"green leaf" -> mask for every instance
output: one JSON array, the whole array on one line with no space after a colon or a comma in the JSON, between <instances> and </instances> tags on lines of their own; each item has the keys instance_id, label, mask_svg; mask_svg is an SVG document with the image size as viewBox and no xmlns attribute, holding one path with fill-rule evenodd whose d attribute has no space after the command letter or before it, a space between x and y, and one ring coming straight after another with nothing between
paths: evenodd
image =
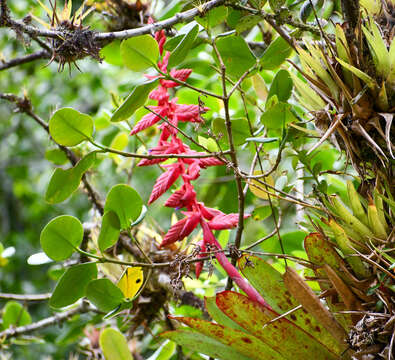
<instances>
[{"instance_id":1,"label":"green leaf","mask_svg":"<svg viewBox=\"0 0 395 360\"><path fill-rule=\"evenodd\" d=\"M108 63L112 65L119 66L123 66L123 61L121 56L120 47L121 43L119 40L115 40L110 43L100 50L100 56Z\"/></svg>"},{"instance_id":2,"label":"green leaf","mask_svg":"<svg viewBox=\"0 0 395 360\"><path fill-rule=\"evenodd\" d=\"M104 356L106 360L133 360L133 358L130 351L126 340L123 334L117 330L112 328L106 328L101 332L99 340L100 346L103 352Z\"/></svg>"},{"instance_id":3,"label":"green leaf","mask_svg":"<svg viewBox=\"0 0 395 360\"><path fill-rule=\"evenodd\" d=\"M256 74L251 77L254 90L255 90L255 93L258 98L263 101L266 101L268 94L268 92L265 81L264 80L260 74Z\"/></svg>"},{"instance_id":4,"label":"green leaf","mask_svg":"<svg viewBox=\"0 0 395 360\"><path fill-rule=\"evenodd\" d=\"M44 228L41 233L40 238L41 247L42 247L47 256L56 261L61 261L67 259L73 254L75 247L78 247L82 241L83 237L83 228L81 222L75 217L67 215L62 215L51 220Z\"/></svg>"},{"instance_id":5,"label":"green leaf","mask_svg":"<svg viewBox=\"0 0 395 360\"><path fill-rule=\"evenodd\" d=\"M272 213L272 209L270 205L266 205L268 206L260 206L255 208L252 213L252 218L256 221L261 221L265 219L271 215ZM265 299L267 300L266 297Z\"/></svg>"},{"instance_id":6,"label":"green leaf","mask_svg":"<svg viewBox=\"0 0 395 360\"><path fill-rule=\"evenodd\" d=\"M292 49L288 43L282 37L278 37L273 41L272 41L265 51L260 59L260 63L263 69L268 70L274 70L280 66L285 60L287 58L291 55Z\"/></svg>"},{"instance_id":7,"label":"green leaf","mask_svg":"<svg viewBox=\"0 0 395 360\"><path fill-rule=\"evenodd\" d=\"M274 322L270 323L270 321L278 317L278 313L251 300L244 295L229 291L225 291L217 294L217 306L229 317L262 341L273 351L280 353L284 358L289 359L289 353L295 359L306 359L310 354L314 354L314 358L318 360L334 360L340 357L334 353L317 340L308 334L300 328L285 318L278 319Z\"/></svg>"},{"instance_id":8,"label":"green leaf","mask_svg":"<svg viewBox=\"0 0 395 360\"><path fill-rule=\"evenodd\" d=\"M276 74L270 87L268 99L274 95L276 95L279 101L286 102L290 97L292 93L293 83L292 79L288 71L281 69Z\"/></svg>"},{"instance_id":9,"label":"green leaf","mask_svg":"<svg viewBox=\"0 0 395 360\"><path fill-rule=\"evenodd\" d=\"M250 134L248 123L248 120L245 118L237 118L235 119L231 119L232 132L233 138L235 145L240 145L244 143L246 139ZM228 134L225 122L225 119L221 118L217 118L212 121L212 128L213 132L216 136L220 136L220 144L229 144L228 138Z\"/></svg>"},{"instance_id":10,"label":"green leaf","mask_svg":"<svg viewBox=\"0 0 395 360\"><path fill-rule=\"evenodd\" d=\"M169 331L161 334L162 337L169 339L192 351L199 353L202 353L213 358L223 360L250 360L254 358L241 354L231 347L226 345L212 337L184 328L182 328L175 331Z\"/></svg>"},{"instance_id":11,"label":"green leaf","mask_svg":"<svg viewBox=\"0 0 395 360\"><path fill-rule=\"evenodd\" d=\"M242 16L242 12L239 10L230 9L226 21L227 25L231 28L235 29L236 25L237 27L238 22Z\"/></svg>"},{"instance_id":12,"label":"green leaf","mask_svg":"<svg viewBox=\"0 0 395 360\"><path fill-rule=\"evenodd\" d=\"M49 132L54 141L63 146L74 146L79 144L83 141L91 138L93 133L93 121L91 117L72 108L62 108L54 113L49 122Z\"/></svg>"},{"instance_id":13,"label":"green leaf","mask_svg":"<svg viewBox=\"0 0 395 360\"><path fill-rule=\"evenodd\" d=\"M242 256L237 262L242 273L253 287L260 293L274 310L280 314L282 314L298 306L298 302L288 291L284 284L282 276L275 268L259 257L249 256ZM323 326L319 324L315 318L301 309L300 309L285 317L294 323L316 338L330 349L335 349L340 352L339 344Z\"/></svg>"},{"instance_id":14,"label":"green leaf","mask_svg":"<svg viewBox=\"0 0 395 360\"><path fill-rule=\"evenodd\" d=\"M303 81L295 74L291 73L291 76L293 80L295 87L300 95L298 98L300 104L304 106L307 109L311 111L317 111L323 109L325 106L325 102L321 98L307 83Z\"/></svg>"},{"instance_id":15,"label":"green leaf","mask_svg":"<svg viewBox=\"0 0 395 360\"><path fill-rule=\"evenodd\" d=\"M103 215L100 233L98 239L98 245L101 252L104 252L108 248L114 245L118 240L120 232L121 225L118 217L115 212L110 210Z\"/></svg>"},{"instance_id":16,"label":"green leaf","mask_svg":"<svg viewBox=\"0 0 395 360\"><path fill-rule=\"evenodd\" d=\"M109 312L119 306L124 298L122 291L114 284L110 280L105 278L101 278L90 281L86 288L86 294L85 294L89 301L93 303L98 309L105 312Z\"/></svg>"},{"instance_id":17,"label":"green leaf","mask_svg":"<svg viewBox=\"0 0 395 360\"><path fill-rule=\"evenodd\" d=\"M375 80L367 74L366 73L338 58L336 58L337 60L343 67L351 72L366 83L367 84L369 88L373 89L373 90L377 88L377 84Z\"/></svg>"},{"instance_id":18,"label":"green leaf","mask_svg":"<svg viewBox=\"0 0 395 360\"><path fill-rule=\"evenodd\" d=\"M228 14L228 10L227 7L223 6L219 6L219 7L214 8L206 13L203 17L199 16L195 17L195 21L205 28L205 29L209 29L220 24L226 20Z\"/></svg>"},{"instance_id":19,"label":"green leaf","mask_svg":"<svg viewBox=\"0 0 395 360\"><path fill-rule=\"evenodd\" d=\"M258 24L261 20L262 22L262 17L258 15L249 15L242 17L238 22L236 26L236 32L239 34L246 30L250 29L251 28Z\"/></svg>"},{"instance_id":20,"label":"green leaf","mask_svg":"<svg viewBox=\"0 0 395 360\"><path fill-rule=\"evenodd\" d=\"M297 119L290 110L290 105L288 104L279 102L264 113L261 117L261 122L269 129L280 129L284 128L287 124L297 120Z\"/></svg>"},{"instance_id":21,"label":"green leaf","mask_svg":"<svg viewBox=\"0 0 395 360\"><path fill-rule=\"evenodd\" d=\"M176 66L182 62L186 57L193 44L194 43L199 31L199 27L200 26L196 25L186 34L185 34L183 38L177 46L172 52L169 58L168 64L168 68L170 69Z\"/></svg>"},{"instance_id":22,"label":"green leaf","mask_svg":"<svg viewBox=\"0 0 395 360\"><path fill-rule=\"evenodd\" d=\"M129 134L125 132L119 132L114 138L110 144L110 148L115 150L122 151L127 147L129 140ZM114 160L115 164L119 165L122 161L121 156L114 153L110 153L108 156Z\"/></svg>"},{"instance_id":23,"label":"green leaf","mask_svg":"<svg viewBox=\"0 0 395 360\"><path fill-rule=\"evenodd\" d=\"M144 105L147 100L149 93L157 86L158 80L152 80L152 81L144 83L135 87L129 95L125 100L113 114L111 118L111 122L118 122L127 119L134 114L134 112Z\"/></svg>"},{"instance_id":24,"label":"green leaf","mask_svg":"<svg viewBox=\"0 0 395 360\"><path fill-rule=\"evenodd\" d=\"M256 59L248 46L246 42L242 37L238 36L226 36L228 37L223 37L217 40L216 44L219 52L226 67L226 72L230 77L234 79L238 79L247 71L253 67L256 63Z\"/></svg>"},{"instance_id":25,"label":"green leaf","mask_svg":"<svg viewBox=\"0 0 395 360\"><path fill-rule=\"evenodd\" d=\"M32 322L31 317L27 310L19 303L14 301L8 301L2 311L2 323L4 330L11 326L15 327L28 325Z\"/></svg>"},{"instance_id":26,"label":"green leaf","mask_svg":"<svg viewBox=\"0 0 395 360\"><path fill-rule=\"evenodd\" d=\"M65 200L78 188L83 175L94 163L96 158L96 152L91 152L83 158L73 167L69 169L65 170L58 168L55 170L52 176L45 195L45 200L52 204L59 203Z\"/></svg>"},{"instance_id":27,"label":"green leaf","mask_svg":"<svg viewBox=\"0 0 395 360\"><path fill-rule=\"evenodd\" d=\"M265 360L279 360L284 358L279 353L268 346L254 335L245 333L244 331L241 331L203 320L199 319L180 317L176 317L177 320L191 327L204 335L209 336L218 341L233 348L237 352L251 359L262 360L262 354L265 354ZM206 348L200 344L201 352ZM237 321L240 325L242 324Z\"/></svg>"},{"instance_id":28,"label":"green leaf","mask_svg":"<svg viewBox=\"0 0 395 360\"><path fill-rule=\"evenodd\" d=\"M65 152L58 148L54 148L56 149L50 149L46 150L45 154L45 158L49 161L50 161L57 165L62 165L69 161L68 160L68 159L65 153Z\"/></svg>"},{"instance_id":29,"label":"green leaf","mask_svg":"<svg viewBox=\"0 0 395 360\"><path fill-rule=\"evenodd\" d=\"M281 8L285 3L285 0L269 0L269 4L272 10L275 12Z\"/></svg>"},{"instance_id":30,"label":"green leaf","mask_svg":"<svg viewBox=\"0 0 395 360\"><path fill-rule=\"evenodd\" d=\"M56 308L61 308L72 304L85 295L86 288L89 282L97 277L97 270L96 263L92 262L88 263L83 263L69 267L60 279L55 288L49 301L49 306Z\"/></svg>"},{"instance_id":31,"label":"green leaf","mask_svg":"<svg viewBox=\"0 0 395 360\"><path fill-rule=\"evenodd\" d=\"M122 59L125 65L130 69L137 72L144 71L152 66L156 66L157 61L159 57L159 49L158 44L154 38L150 35L147 34L136 37L130 38L126 40L122 41L120 49Z\"/></svg>"},{"instance_id":32,"label":"green leaf","mask_svg":"<svg viewBox=\"0 0 395 360\"><path fill-rule=\"evenodd\" d=\"M143 203L141 198L137 192L132 188L125 184L119 184L112 187L107 196L105 205L104 210L106 212L111 210L116 213L119 219L121 225L121 229L126 229L130 227L132 221L136 220L139 216L141 212Z\"/></svg>"},{"instance_id":33,"label":"green leaf","mask_svg":"<svg viewBox=\"0 0 395 360\"><path fill-rule=\"evenodd\" d=\"M273 138L261 137L252 137L244 139L248 142L265 143L271 143L277 141L278 141L278 139L277 137Z\"/></svg>"},{"instance_id":34,"label":"green leaf","mask_svg":"<svg viewBox=\"0 0 395 360\"><path fill-rule=\"evenodd\" d=\"M205 300L205 307L211 318L220 325L245 332L246 332L246 330L224 314L218 307L216 303L216 297L206 297Z\"/></svg>"},{"instance_id":35,"label":"green leaf","mask_svg":"<svg viewBox=\"0 0 395 360\"><path fill-rule=\"evenodd\" d=\"M368 24L369 30L364 26L362 26L362 29L369 46L370 50L375 66L376 71L378 75L385 79L390 74L391 66L391 61L388 50L380 31L377 26L371 18ZM373 34L368 31L371 30Z\"/></svg>"},{"instance_id":36,"label":"green leaf","mask_svg":"<svg viewBox=\"0 0 395 360\"><path fill-rule=\"evenodd\" d=\"M255 8L260 9L265 5L267 0L250 0L250 2Z\"/></svg>"},{"instance_id":37,"label":"green leaf","mask_svg":"<svg viewBox=\"0 0 395 360\"><path fill-rule=\"evenodd\" d=\"M155 353L150 356L147 360L170 360L170 359L175 352L176 350L176 343L172 341L166 340L155 352Z\"/></svg>"}]
</instances>

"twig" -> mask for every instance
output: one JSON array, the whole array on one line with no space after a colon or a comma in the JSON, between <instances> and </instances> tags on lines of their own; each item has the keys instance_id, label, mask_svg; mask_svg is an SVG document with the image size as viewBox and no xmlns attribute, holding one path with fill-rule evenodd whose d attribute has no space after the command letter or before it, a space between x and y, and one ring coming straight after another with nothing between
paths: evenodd
<instances>
[{"instance_id":1,"label":"twig","mask_svg":"<svg viewBox=\"0 0 395 360\"><path fill-rule=\"evenodd\" d=\"M164 158L162 159L173 158L207 158L220 156L225 154L229 154L229 151L211 153L207 154L166 154L150 155L146 155L121 151L98 144L93 141L90 141L93 145L101 149L105 152L113 153L121 156L126 157L146 159L159 159Z\"/></svg>"},{"instance_id":2,"label":"twig","mask_svg":"<svg viewBox=\"0 0 395 360\"><path fill-rule=\"evenodd\" d=\"M222 0L212 0L202 4L201 9L195 8L191 9L184 12L179 13L172 17L168 19L158 22L141 27L136 29L130 29L121 31L113 32L99 33L95 34L94 39L98 41L105 42L112 41L116 39L125 39L145 34L153 33L161 29L168 28L176 24L189 21L202 12L208 11L215 7L222 5L226 1Z\"/></svg>"},{"instance_id":3,"label":"twig","mask_svg":"<svg viewBox=\"0 0 395 360\"><path fill-rule=\"evenodd\" d=\"M263 21L264 19L273 26L272 23L276 24L278 26L284 24L289 25L293 27L316 35L320 34L319 30L315 27L301 22L291 17L284 18L283 13L279 12L272 14L267 13L263 10L254 9L254 8L243 5L232 3L225 3L229 6L241 10L246 11L252 14L261 16Z\"/></svg>"},{"instance_id":4,"label":"twig","mask_svg":"<svg viewBox=\"0 0 395 360\"><path fill-rule=\"evenodd\" d=\"M51 57L50 53L46 50L39 50L37 52L17 58L11 60L6 62L0 63L0 71L7 69L30 62L40 59L47 59Z\"/></svg>"},{"instance_id":5,"label":"twig","mask_svg":"<svg viewBox=\"0 0 395 360\"><path fill-rule=\"evenodd\" d=\"M30 333L37 330L42 329L49 326L61 323L65 321L74 315L88 312L94 310L86 302L82 302L80 306L69 310L41 320L26 326L21 326L14 328L9 328L1 332L0 333L0 338L5 339L3 338L15 337L24 334Z\"/></svg>"},{"instance_id":6,"label":"twig","mask_svg":"<svg viewBox=\"0 0 395 360\"><path fill-rule=\"evenodd\" d=\"M270 238L276 234L281 225L281 222L282 218L280 215L278 219L277 227L275 226L274 230L270 233L262 238L258 240L252 244L246 247L244 250L249 250L265 241Z\"/></svg>"},{"instance_id":7,"label":"twig","mask_svg":"<svg viewBox=\"0 0 395 360\"><path fill-rule=\"evenodd\" d=\"M52 293L36 294L29 295L21 294L1 293L0 294L0 299L13 300L27 302L43 301L47 300L51 297Z\"/></svg>"},{"instance_id":8,"label":"twig","mask_svg":"<svg viewBox=\"0 0 395 360\"><path fill-rule=\"evenodd\" d=\"M299 305L282 314L271 320L263 325L262 329L263 329L270 324L283 318L298 310L302 308L302 305Z\"/></svg>"},{"instance_id":9,"label":"twig","mask_svg":"<svg viewBox=\"0 0 395 360\"><path fill-rule=\"evenodd\" d=\"M203 89L197 88L184 81L175 78L168 73L167 74L163 72L158 68L156 70L163 76L164 76L165 79L173 81L181 85L191 89L202 94L212 97L217 98L222 100L223 98L223 96L219 95L216 94Z\"/></svg>"},{"instance_id":10,"label":"twig","mask_svg":"<svg viewBox=\"0 0 395 360\"><path fill-rule=\"evenodd\" d=\"M222 101L224 106L225 116L225 124L227 132L229 144L230 154L233 169L238 169L238 161L232 131L232 126L229 108L229 100L232 93L227 94L226 73L226 67L216 45L215 40L213 40L212 45L220 64L221 78L223 97ZM239 171L234 172L236 182L238 197L238 215L239 215L236 235L235 240L235 245L236 249L239 249L241 242L242 233L244 228L244 201L245 199L243 190L242 180ZM230 290L232 287L232 280L230 276L225 289ZM236 264L237 258L233 257L231 261L233 266ZM248 75L249 71L241 77L241 80ZM236 89L241 82L235 84L234 89Z\"/></svg>"}]
</instances>

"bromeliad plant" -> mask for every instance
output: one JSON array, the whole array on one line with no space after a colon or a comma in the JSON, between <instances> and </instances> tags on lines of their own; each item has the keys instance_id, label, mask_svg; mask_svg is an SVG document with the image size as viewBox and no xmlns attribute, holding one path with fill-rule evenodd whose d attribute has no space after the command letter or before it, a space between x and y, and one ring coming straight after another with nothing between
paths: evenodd
<instances>
[{"instance_id":1,"label":"bromeliad plant","mask_svg":"<svg viewBox=\"0 0 395 360\"><path fill-rule=\"evenodd\" d=\"M355 27L351 23L336 24L335 36L332 38L323 33L324 42L318 43L305 42L305 48L297 47L302 68L296 66L307 82L308 86L297 77L293 77L295 85L299 93L299 100L312 112L316 126L323 134L321 140L314 148L318 147L324 140L329 139L346 152L353 165L363 179L377 173L387 181L389 186L394 188L394 131L393 122L395 103L395 44L391 18L392 1L386 1L378 14L370 13L363 7L362 16ZM389 21L381 21L386 15Z\"/></svg>"},{"instance_id":2,"label":"bromeliad plant","mask_svg":"<svg viewBox=\"0 0 395 360\"><path fill-rule=\"evenodd\" d=\"M365 355L390 360L393 352L394 324L394 302L395 278L393 271L395 264L394 251L390 240L393 232L387 224L394 223L394 203L390 202L391 216L387 216L384 209L382 196L378 191L365 209L352 183L348 181L349 210L336 195L327 204L331 217L323 222L319 233L312 233L305 238L304 245L309 262L305 279L289 266L283 275L261 258L245 255L240 258L238 264L243 274L265 299L270 307L258 303L240 294L228 291L217 294L216 298L206 298L206 309L215 322L183 317L173 318L189 327L165 333L161 335L189 348L219 359L262 359L262 354L268 359L304 359L310 356L320 359L360 359ZM310 286L311 281L321 292L318 296Z\"/></svg>"},{"instance_id":3,"label":"bromeliad plant","mask_svg":"<svg viewBox=\"0 0 395 360\"><path fill-rule=\"evenodd\" d=\"M214 298L205 298L206 310L215 322L210 322L199 318L173 317L178 321L188 326L161 335L190 349L218 359L274 359L305 359L312 355L316 359L339 359L343 354L345 358L349 358L350 352L345 353L347 346L344 342L346 335L345 331L328 312L311 290L308 311L302 309L298 300L290 291L295 282L301 282L298 276L291 268L283 275L262 259L258 257L244 255L239 259L238 264L243 274L268 302L266 306L258 303L243 295L232 291L225 291L220 293Z\"/></svg>"}]
</instances>

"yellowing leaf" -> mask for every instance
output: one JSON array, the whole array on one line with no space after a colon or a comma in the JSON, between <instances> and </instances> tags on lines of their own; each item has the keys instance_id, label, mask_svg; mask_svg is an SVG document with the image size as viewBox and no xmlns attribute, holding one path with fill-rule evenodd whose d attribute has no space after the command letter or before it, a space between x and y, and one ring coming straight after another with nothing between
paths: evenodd
<instances>
[{"instance_id":1,"label":"yellowing leaf","mask_svg":"<svg viewBox=\"0 0 395 360\"><path fill-rule=\"evenodd\" d=\"M268 177L264 178L260 178L259 180L253 179L249 180L249 188L252 193L256 196L262 199L267 200L268 198L268 191L270 194L274 194L274 190L268 187L266 189L266 187L263 183L259 182L262 181L266 183L271 186L274 186L274 181L273 177L269 175ZM259 175L263 173L260 171L256 171L255 170L254 175Z\"/></svg>"}]
</instances>

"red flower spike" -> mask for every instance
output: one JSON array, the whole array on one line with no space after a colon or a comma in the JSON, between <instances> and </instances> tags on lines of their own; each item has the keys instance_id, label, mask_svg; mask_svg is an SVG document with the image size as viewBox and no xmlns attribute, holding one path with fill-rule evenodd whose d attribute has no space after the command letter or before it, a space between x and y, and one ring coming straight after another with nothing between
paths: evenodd
<instances>
[{"instance_id":1,"label":"red flower spike","mask_svg":"<svg viewBox=\"0 0 395 360\"><path fill-rule=\"evenodd\" d=\"M176 191L169 197L165 203L165 205L166 207L179 208L183 207L182 199L183 195L184 197L185 191L181 189Z\"/></svg>"},{"instance_id":2,"label":"red flower spike","mask_svg":"<svg viewBox=\"0 0 395 360\"><path fill-rule=\"evenodd\" d=\"M205 207L203 203L198 203L200 211L205 219L210 220L212 220L214 217L222 215L226 215L225 214L218 210L212 208L206 207Z\"/></svg>"},{"instance_id":3,"label":"red flower spike","mask_svg":"<svg viewBox=\"0 0 395 360\"><path fill-rule=\"evenodd\" d=\"M218 159L213 157L208 157L210 158L200 158L198 161L199 165L201 168L205 168L211 166L217 166L225 164L222 161Z\"/></svg>"},{"instance_id":4,"label":"red flower spike","mask_svg":"<svg viewBox=\"0 0 395 360\"><path fill-rule=\"evenodd\" d=\"M189 216L179 221L170 228L168 232L163 239L162 244L161 242L160 248L171 244L177 241L181 240L190 234L196 227L199 223L200 219L200 214L196 213L191 213Z\"/></svg>"},{"instance_id":5,"label":"red flower spike","mask_svg":"<svg viewBox=\"0 0 395 360\"><path fill-rule=\"evenodd\" d=\"M147 128L152 126L161 120L161 118L153 113L149 113L144 116L141 119L134 127L129 135L133 135ZM166 110L167 109L157 109L157 107L151 106L153 107L149 107L156 113L162 116L165 116Z\"/></svg>"},{"instance_id":6,"label":"red flower spike","mask_svg":"<svg viewBox=\"0 0 395 360\"><path fill-rule=\"evenodd\" d=\"M261 295L257 292L255 288L250 285L239 273L235 267L231 264L225 254L221 251L215 253L215 257L227 273L230 278L238 285L240 289L244 291L251 300L256 301L268 308L271 309L270 305L265 301ZM203 238L206 244L209 244L212 248L220 250L222 249L220 245L208 225L204 220L200 221L203 231Z\"/></svg>"},{"instance_id":7,"label":"red flower spike","mask_svg":"<svg viewBox=\"0 0 395 360\"><path fill-rule=\"evenodd\" d=\"M202 258L205 256L206 248L205 244L203 240L200 240L196 245L200 247L200 251L198 255L197 256L198 258ZM197 262L195 265L195 273L197 280L200 276L201 272L202 271L204 262L202 260L201 262Z\"/></svg>"},{"instance_id":8,"label":"red flower spike","mask_svg":"<svg viewBox=\"0 0 395 360\"><path fill-rule=\"evenodd\" d=\"M260 294L244 279L240 275L235 267L229 262L220 245L214 236L212 229L217 230L234 228L238 224L239 218L238 214L225 214L218 210L206 207L203 203L197 203L196 194L191 181L197 179L200 175L200 170L210 166L222 165L223 162L213 157L203 158L193 157L203 154L192 150L177 137L178 133L177 127L179 122L202 122L201 114L207 112L209 108L198 105L177 104L177 98L172 98L170 102L168 89L179 85L174 81L161 79L158 87L150 93L150 98L158 101L157 106L153 107L154 111L162 116L166 116L168 121L157 126L161 131L158 145L149 152L156 155L175 154L182 154L193 155L188 158L178 158L176 162L163 166L168 170L159 176L154 186L148 204L152 203L173 185L177 179L181 176L183 183L182 187L171 195L164 205L177 208L185 207L188 211L183 213L186 217L172 226L164 237L162 242L161 247L169 245L186 237L200 224L203 230L203 241L199 242L201 250L197 256L202 259L209 243L211 248L220 250L215 255L218 261L233 281L252 299L270 308ZM153 125L159 121L158 116L148 114L132 129L132 134ZM191 74L191 69L181 69L177 70L171 69L170 74L175 78L184 82ZM161 54L163 53L163 46L165 39L164 30L155 33L155 38L158 42ZM162 72L166 72L170 53L166 52L161 61L158 62L158 66ZM155 159L145 159L140 162L140 166L155 164L162 161L166 157ZM195 271L198 278L203 268L203 261L196 263ZM149 78L158 78L159 76L149 76Z\"/></svg>"},{"instance_id":9,"label":"red flower spike","mask_svg":"<svg viewBox=\"0 0 395 360\"><path fill-rule=\"evenodd\" d=\"M211 229L216 230L230 229L236 227L238 224L239 219L239 215L235 213L230 213L232 214L223 214L215 216L208 224Z\"/></svg>"},{"instance_id":10,"label":"red flower spike","mask_svg":"<svg viewBox=\"0 0 395 360\"><path fill-rule=\"evenodd\" d=\"M148 204L152 203L171 187L174 182L178 179L182 172L182 164L176 163L167 167L170 169L163 173L156 181L151 194Z\"/></svg>"},{"instance_id":11,"label":"red flower spike","mask_svg":"<svg viewBox=\"0 0 395 360\"><path fill-rule=\"evenodd\" d=\"M170 75L178 80L182 81L186 81L192 71L191 69L183 69L177 70L173 69L170 71ZM172 88L180 85L180 84L174 81L170 80L161 80L161 85L167 88Z\"/></svg>"},{"instance_id":12,"label":"red flower spike","mask_svg":"<svg viewBox=\"0 0 395 360\"><path fill-rule=\"evenodd\" d=\"M176 109L175 110L175 114L177 117L178 121L185 122L201 122L203 121L200 115L203 114L209 110L210 109L206 107L202 107L198 105L189 105L184 104L180 105L177 105Z\"/></svg>"}]
</instances>

